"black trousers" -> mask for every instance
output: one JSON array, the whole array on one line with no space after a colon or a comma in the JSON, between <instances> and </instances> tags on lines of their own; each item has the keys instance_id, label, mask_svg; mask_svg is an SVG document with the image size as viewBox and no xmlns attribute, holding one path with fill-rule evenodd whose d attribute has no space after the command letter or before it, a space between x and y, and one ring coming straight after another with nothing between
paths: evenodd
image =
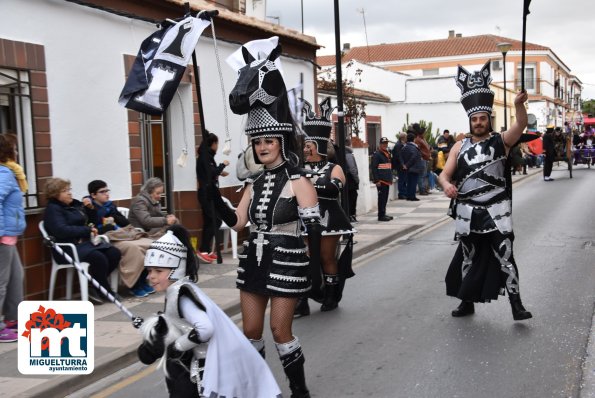
<instances>
[{"instance_id":1,"label":"black trousers","mask_svg":"<svg viewBox=\"0 0 595 398\"><path fill-rule=\"evenodd\" d=\"M358 196L358 192L357 188L352 190L348 190L347 193L349 204L349 216L355 216L356 214L357 200Z\"/></svg>"},{"instance_id":2,"label":"black trousers","mask_svg":"<svg viewBox=\"0 0 595 398\"><path fill-rule=\"evenodd\" d=\"M389 186L384 184L379 185L381 186L377 186L378 196L378 217L382 217L386 215L386 205L388 200L389 192Z\"/></svg>"},{"instance_id":3,"label":"black trousers","mask_svg":"<svg viewBox=\"0 0 595 398\"><path fill-rule=\"evenodd\" d=\"M201 252L211 253L212 241L219 228L221 225L222 221L215 216L215 211L211 200L209 200L206 190L202 188L199 188L198 193L198 199L201 205L203 217L203 228L199 250Z\"/></svg>"},{"instance_id":4,"label":"black trousers","mask_svg":"<svg viewBox=\"0 0 595 398\"><path fill-rule=\"evenodd\" d=\"M553 156L548 156L546 153L544 161L544 166L543 173L544 177L549 177L551 174L553 166L554 158Z\"/></svg>"}]
</instances>

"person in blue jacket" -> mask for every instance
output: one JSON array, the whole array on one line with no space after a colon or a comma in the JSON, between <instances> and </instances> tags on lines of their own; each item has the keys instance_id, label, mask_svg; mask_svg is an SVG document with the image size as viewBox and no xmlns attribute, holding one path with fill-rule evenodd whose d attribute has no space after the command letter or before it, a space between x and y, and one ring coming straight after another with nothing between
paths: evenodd
<instances>
[{"instance_id":1,"label":"person in blue jacket","mask_svg":"<svg viewBox=\"0 0 595 398\"><path fill-rule=\"evenodd\" d=\"M4 318L0 325L0 342L17 342L17 332L18 305L23 299L23 269L17 249L17 238L24 232L26 225L21 191L14 174L9 168L0 165L0 309ZM16 148L13 141L5 134L0 134L0 162L5 162L14 158Z\"/></svg>"},{"instance_id":2,"label":"person in blue jacket","mask_svg":"<svg viewBox=\"0 0 595 398\"><path fill-rule=\"evenodd\" d=\"M45 194L48 202L44 215L44 226L49 235L54 237L59 243L71 243L75 245L80 261L89 262L89 274L103 287L115 296L117 292L112 292L108 279L108 275L117 268L121 258L120 251L105 241L95 244L92 238L98 236L98 231L93 225L89 225L89 220L83 208L83 204L72 197L70 181L59 178L52 178L47 181ZM94 287L90 286L89 293L89 299L96 304L102 304L104 300ZM53 256L63 263L64 258L53 251Z\"/></svg>"}]
</instances>

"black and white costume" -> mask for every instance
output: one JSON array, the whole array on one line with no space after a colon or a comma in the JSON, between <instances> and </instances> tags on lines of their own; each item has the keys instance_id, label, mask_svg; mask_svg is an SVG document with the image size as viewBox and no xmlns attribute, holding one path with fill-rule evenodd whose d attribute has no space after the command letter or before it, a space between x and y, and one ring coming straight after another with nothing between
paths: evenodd
<instances>
[{"instance_id":1,"label":"black and white costume","mask_svg":"<svg viewBox=\"0 0 595 398\"><path fill-rule=\"evenodd\" d=\"M186 274L186 262L187 248L169 231L162 238L154 242L146 254L145 265L149 267L172 268L169 279L177 281L167 288L164 312L146 321L141 328L145 339L138 350L139 357L143 363L149 364L162 357L160 364L164 367L167 387L171 397L263 397L278 398L282 395L266 363L250 342L227 316Z\"/></svg>"},{"instance_id":2,"label":"black and white costume","mask_svg":"<svg viewBox=\"0 0 595 398\"><path fill-rule=\"evenodd\" d=\"M249 239L244 242L244 250L239 256L237 287L242 290L270 296L300 297L311 288L309 273L309 258L302 234L302 226L297 201L291 187L291 181L308 175L301 169L289 166L287 161L274 168L265 170L247 181L251 190L251 200L249 208L249 218L251 223Z\"/></svg>"},{"instance_id":3,"label":"black and white costume","mask_svg":"<svg viewBox=\"0 0 595 398\"><path fill-rule=\"evenodd\" d=\"M509 175L510 169L506 167L507 152L502 135L493 133L488 138L476 142L470 137L464 138L456 162L456 170L453 176L453 183L457 189L457 196L451 204L450 214L455 220L455 231L459 244L446 276L447 295L457 297L463 301L457 310L453 311L453 316L461 316L473 314L473 302L489 302L508 292L515 320L531 318L531 314L523 308L520 300L518 271L513 255L513 240L511 192ZM489 61L480 72L470 73L460 66L457 77L457 82L462 92L461 101L469 117L478 112L486 112L491 115L494 93L489 89L490 77Z\"/></svg>"}]
</instances>

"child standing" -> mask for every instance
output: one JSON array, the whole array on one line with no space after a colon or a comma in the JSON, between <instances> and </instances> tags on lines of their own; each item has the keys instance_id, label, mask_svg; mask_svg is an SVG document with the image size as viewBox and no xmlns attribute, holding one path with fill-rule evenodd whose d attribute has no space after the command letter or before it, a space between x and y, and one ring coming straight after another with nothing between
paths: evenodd
<instances>
[{"instance_id":1,"label":"child standing","mask_svg":"<svg viewBox=\"0 0 595 398\"><path fill-rule=\"evenodd\" d=\"M225 396L242 398L257 397L281 397L281 392L265 361L228 317L196 284L198 263L191 246L187 231L179 225L172 225L163 237L153 243L146 254L145 260L149 281L156 291L166 291L165 312L146 321L142 326L143 342L138 349L138 355L142 363L150 364L161 358L164 365L168 391L171 397Z\"/></svg>"}]
</instances>

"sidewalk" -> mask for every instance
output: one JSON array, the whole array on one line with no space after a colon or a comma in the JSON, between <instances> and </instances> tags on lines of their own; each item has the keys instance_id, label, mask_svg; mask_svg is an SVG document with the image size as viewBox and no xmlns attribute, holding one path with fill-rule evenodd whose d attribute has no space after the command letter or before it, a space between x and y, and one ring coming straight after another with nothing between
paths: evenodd
<instances>
[{"instance_id":1,"label":"sidewalk","mask_svg":"<svg viewBox=\"0 0 595 398\"><path fill-rule=\"evenodd\" d=\"M113 304L105 304L95 307L95 369L91 375L54 376L40 375L20 375L17 366L17 343L0 344L0 362L4 365L0 369L0 397L62 397L117 371L137 361L136 350L141 341L139 333L125 316ZM446 211L450 202L440 191L426 196L419 196L420 201L390 200L387 206L387 214L396 218L389 222L378 222L376 211L357 216L359 222L354 225L358 232L355 236L354 261L364 254L413 232L428 228L448 218ZM239 312L239 292L235 287L237 260L232 259L231 253L224 253L222 264L201 264L199 275L199 286L231 317ZM157 293L143 299L124 298L123 304L134 314L145 318L163 309L163 293ZM543 171L541 168L528 169L528 175L513 176L513 183Z\"/></svg>"}]
</instances>

